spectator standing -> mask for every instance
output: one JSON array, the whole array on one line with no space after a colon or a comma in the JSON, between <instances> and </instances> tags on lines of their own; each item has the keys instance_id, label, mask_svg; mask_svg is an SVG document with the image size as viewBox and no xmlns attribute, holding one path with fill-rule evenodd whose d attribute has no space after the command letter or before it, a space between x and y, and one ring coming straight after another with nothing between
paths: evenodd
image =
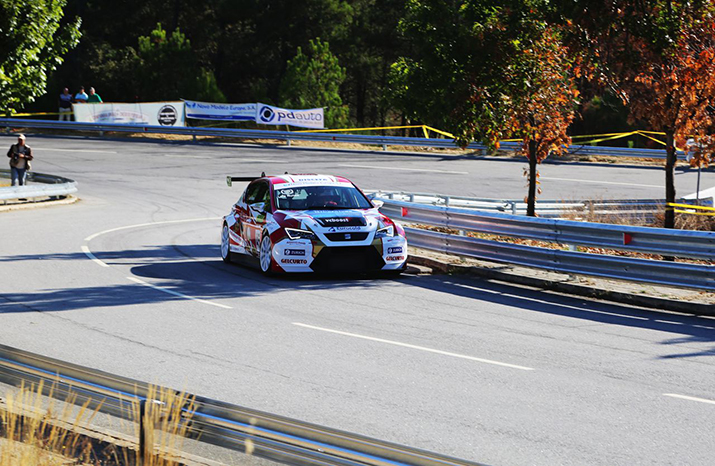
<instances>
[{"instance_id":1,"label":"spectator standing","mask_svg":"<svg viewBox=\"0 0 715 466\"><path fill-rule=\"evenodd\" d=\"M31 147L25 144L25 136L20 133L17 144L12 144L7 154L10 160L12 186L20 185L21 186L25 185L27 172L30 168L30 162L33 158Z\"/></svg>"},{"instance_id":2,"label":"spectator standing","mask_svg":"<svg viewBox=\"0 0 715 466\"><path fill-rule=\"evenodd\" d=\"M88 95L85 92L85 91L84 87L80 87L80 88L79 92L75 95L74 99L76 103L86 103L88 99Z\"/></svg>"},{"instance_id":3,"label":"spectator standing","mask_svg":"<svg viewBox=\"0 0 715 466\"><path fill-rule=\"evenodd\" d=\"M72 96L69 92L68 88L64 88L62 93L60 94L58 102L59 102L59 116L58 120L63 121L71 121L72 107Z\"/></svg>"},{"instance_id":4,"label":"spectator standing","mask_svg":"<svg viewBox=\"0 0 715 466\"><path fill-rule=\"evenodd\" d=\"M87 99L87 103L101 103L103 102L101 98L98 94L95 93L95 89L91 86L89 90L89 95Z\"/></svg>"}]
</instances>

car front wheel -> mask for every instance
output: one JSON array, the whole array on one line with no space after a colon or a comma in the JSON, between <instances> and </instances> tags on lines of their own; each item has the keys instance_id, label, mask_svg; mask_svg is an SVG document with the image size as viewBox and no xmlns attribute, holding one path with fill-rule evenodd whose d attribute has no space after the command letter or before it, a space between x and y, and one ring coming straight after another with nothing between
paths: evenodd
<instances>
[{"instance_id":1,"label":"car front wheel","mask_svg":"<svg viewBox=\"0 0 715 466\"><path fill-rule=\"evenodd\" d=\"M221 238L221 257L225 263L230 263L231 261L230 241L229 234L229 229L226 223L223 226Z\"/></svg>"},{"instance_id":2,"label":"car front wheel","mask_svg":"<svg viewBox=\"0 0 715 466\"><path fill-rule=\"evenodd\" d=\"M260 246L259 254L259 258L261 270L264 274L269 275L271 274L272 258L272 248L273 246L269 236L264 234Z\"/></svg>"}]
</instances>

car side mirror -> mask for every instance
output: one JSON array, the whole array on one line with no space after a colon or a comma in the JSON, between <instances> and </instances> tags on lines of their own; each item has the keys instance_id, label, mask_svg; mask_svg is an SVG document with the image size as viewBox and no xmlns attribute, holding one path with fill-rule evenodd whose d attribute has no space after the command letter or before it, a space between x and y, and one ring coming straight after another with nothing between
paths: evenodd
<instances>
[{"instance_id":1,"label":"car side mirror","mask_svg":"<svg viewBox=\"0 0 715 466\"><path fill-rule=\"evenodd\" d=\"M375 199L374 200L373 198L372 203L375 207L379 209L384 205L384 201Z\"/></svg>"}]
</instances>

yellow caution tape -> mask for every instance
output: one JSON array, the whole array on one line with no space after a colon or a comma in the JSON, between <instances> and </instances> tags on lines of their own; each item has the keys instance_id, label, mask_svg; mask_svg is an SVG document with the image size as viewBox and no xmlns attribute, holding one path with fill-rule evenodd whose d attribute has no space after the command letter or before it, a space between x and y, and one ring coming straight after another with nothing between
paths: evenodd
<instances>
[{"instance_id":1,"label":"yellow caution tape","mask_svg":"<svg viewBox=\"0 0 715 466\"><path fill-rule=\"evenodd\" d=\"M431 131L445 136L450 138L454 139L454 135L450 133L440 130L437 129L429 126L426 126L424 127Z\"/></svg>"},{"instance_id":2,"label":"yellow caution tape","mask_svg":"<svg viewBox=\"0 0 715 466\"><path fill-rule=\"evenodd\" d=\"M649 135L639 131L638 134L646 138L658 143L662 145L666 145L666 143L660 140Z\"/></svg>"},{"instance_id":3,"label":"yellow caution tape","mask_svg":"<svg viewBox=\"0 0 715 466\"><path fill-rule=\"evenodd\" d=\"M624 135L628 135L633 133L629 133L619 132L617 133L606 133L602 134L586 135L577 135L571 136L571 139L590 138L595 138L611 136Z\"/></svg>"},{"instance_id":4,"label":"yellow caution tape","mask_svg":"<svg viewBox=\"0 0 715 466\"><path fill-rule=\"evenodd\" d=\"M639 130L640 133L645 133L649 134L665 136L665 133L663 132L659 132L649 131Z\"/></svg>"},{"instance_id":5,"label":"yellow caution tape","mask_svg":"<svg viewBox=\"0 0 715 466\"><path fill-rule=\"evenodd\" d=\"M684 204L672 203L668 203L667 206L672 207L680 207L690 209L703 210L715 212L715 207L700 206L696 205Z\"/></svg>"},{"instance_id":6,"label":"yellow caution tape","mask_svg":"<svg viewBox=\"0 0 715 466\"><path fill-rule=\"evenodd\" d=\"M49 115L60 115L60 113L56 112L40 112L38 113L19 113L11 115L14 117L19 116L28 116ZM73 112L63 112L62 115L68 115L73 114Z\"/></svg>"},{"instance_id":7,"label":"yellow caution tape","mask_svg":"<svg viewBox=\"0 0 715 466\"><path fill-rule=\"evenodd\" d=\"M294 131L297 133L312 133L321 132L319 133L328 132L340 132L363 131L383 130L390 129L400 129L423 128L425 125L410 125L408 126L398 126L376 127L352 128L330 129L310 130L306 130Z\"/></svg>"},{"instance_id":8,"label":"yellow caution tape","mask_svg":"<svg viewBox=\"0 0 715 466\"><path fill-rule=\"evenodd\" d=\"M632 131L634 132L623 133L619 133L614 136L599 138L601 139L595 139L593 140L580 142L579 144L585 145L588 144L593 144L605 141L618 139L630 136L639 133L636 131Z\"/></svg>"}]
</instances>

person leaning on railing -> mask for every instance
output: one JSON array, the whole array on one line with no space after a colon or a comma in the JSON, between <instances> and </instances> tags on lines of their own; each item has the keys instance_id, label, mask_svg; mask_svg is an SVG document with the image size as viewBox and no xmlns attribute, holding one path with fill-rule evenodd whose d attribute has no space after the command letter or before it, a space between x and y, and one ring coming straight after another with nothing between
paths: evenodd
<instances>
[{"instance_id":1,"label":"person leaning on railing","mask_svg":"<svg viewBox=\"0 0 715 466\"><path fill-rule=\"evenodd\" d=\"M94 88L90 86L89 93L86 103L101 103L103 102L100 96L96 93Z\"/></svg>"},{"instance_id":2,"label":"person leaning on railing","mask_svg":"<svg viewBox=\"0 0 715 466\"><path fill-rule=\"evenodd\" d=\"M11 175L11 182L12 186L21 185L19 186L25 185L27 172L31 169L30 161L33 159L32 151L30 147L25 144L25 136L20 133L17 144L12 144L7 154L10 159Z\"/></svg>"}]
</instances>

